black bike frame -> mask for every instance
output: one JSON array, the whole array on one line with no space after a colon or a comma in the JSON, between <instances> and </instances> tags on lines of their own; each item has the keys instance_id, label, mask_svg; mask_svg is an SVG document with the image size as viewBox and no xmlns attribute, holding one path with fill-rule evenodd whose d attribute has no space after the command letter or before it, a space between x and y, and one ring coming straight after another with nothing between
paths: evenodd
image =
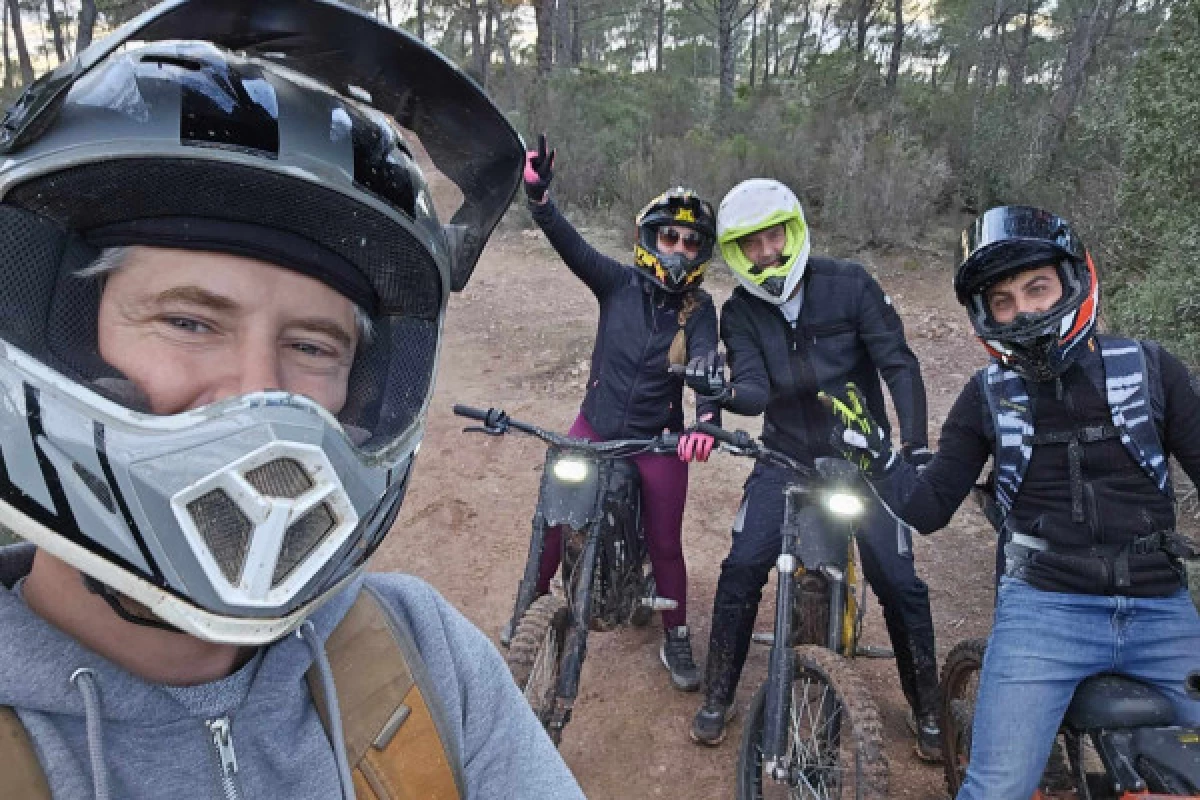
<instances>
[{"instance_id":1,"label":"black bike frame","mask_svg":"<svg viewBox=\"0 0 1200 800\"><path fill-rule=\"evenodd\" d=\"M852 524L839 520L819 505L822 488L832 489L859 480L858 471L847 462L837 459L819 459L815 468L803 465L786 455L758 444L743 433L733 433L706 423L698 423L697 428L733 448L733 452L790 469L797 481L785 488L785 516L781 529L781 547L776 562L777 581L774 635L769 658L762 748L764 765L777 763L785 756L796 657L792 645L792 611L796 598L796 576L802 569L812 571L839 570L844 579L849 556L849 542L853 532ZM845 600L842 580L830 580L830 604L826 646L834 652L841 652L841 630Z\"/></svg>"},{"instance_id":2,"label":"black bike frame","mask_svg":"<svg viewBox=\"0 0 1200 800\"><path fill-rule=\"evenodd\" d=\"M615 547L619 537L626 553L625 571L636 570L640 577L646 548L640 527L640 504L636 502L609 503L611 497L638 496L638 470L618 460L643 452L674 452L679 437L669 433L652 439L590 443L561 436L512 419L499 409L482 410L456 405L453 413L484 422L484 427L473 429L499 436L512 427L549 443L524 573L519 583L511 623L512 631L535 600L547 529L558 524L586 535L568 590L570 620L563 647L556 695L560 701L548 726L560 729L567 724L578 689L594 600L593 591L600 546ZM583 479L568 483L556 477L554 466L565 457L587 464ZM568 533L564 531L562 546L565 565ZM612 575L613 581L626 581L627 575Z\"/></svg>"}]
</instances>

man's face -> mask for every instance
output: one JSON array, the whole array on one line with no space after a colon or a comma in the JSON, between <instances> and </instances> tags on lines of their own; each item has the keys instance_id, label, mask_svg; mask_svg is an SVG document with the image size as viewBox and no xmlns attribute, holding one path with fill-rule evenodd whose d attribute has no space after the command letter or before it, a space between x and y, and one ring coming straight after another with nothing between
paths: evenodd
<instances>
[{"instance_id":1,"label":"man's face","mask_svg":"<svg viewBox=\"0 0 1200 800\"><path fill-rule=\"evenodd\" d=\"M759 271L778 264L786 245L787 237L785 226L781 223L746 235L736 240L743 254Z\"/></svg>"},{"instance_id":2,"label":"man's face","mask_svg":"<svg viewBox=\"0 0 1200 800\"><path fill-rule=\"evenodd\" d=\"M162 415L178 413L241 394L274 389L305 395L336 415L343 406L358 337L353 302L319 281L259 260L229 255L150 247L132 247L124 264L107 277L101 299L98 322L99 352L104 361L121 372L147 397L151 412Z\"/></svg>"},{"instance_id":3,"label":"man's face","mask_svg":"<svg viewBox=\"0 0 1200 800\"><path fill-rule=\"evenodd\" d=\"M1048 311L1062 298L1063 290L1056 266L1046 265L1024 270L1001 280L985 291L984 298L992 318L999 324L1009 324L1021 313L1031 314Z\"/></svg>"}]
</instances>

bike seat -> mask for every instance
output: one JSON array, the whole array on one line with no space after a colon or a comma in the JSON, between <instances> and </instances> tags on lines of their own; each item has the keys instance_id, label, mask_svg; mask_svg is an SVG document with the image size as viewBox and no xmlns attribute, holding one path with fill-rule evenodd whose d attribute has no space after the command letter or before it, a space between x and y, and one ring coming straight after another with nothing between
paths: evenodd
<instances>
[{"instance_id":1,"label":"bike seat","mask_svg":"<svg viewBox=\"0 0 1200 800\"><path fill-rule=\"evenodd\" d=\"M1087 679L1078 686L1064 718L1064 726L1078 730L1110 729L1165 726L1173 724L1176 715L1169 699L1153 686L1129 677L1115 674L1100 674Z\"/></svg>"}]
</instances>

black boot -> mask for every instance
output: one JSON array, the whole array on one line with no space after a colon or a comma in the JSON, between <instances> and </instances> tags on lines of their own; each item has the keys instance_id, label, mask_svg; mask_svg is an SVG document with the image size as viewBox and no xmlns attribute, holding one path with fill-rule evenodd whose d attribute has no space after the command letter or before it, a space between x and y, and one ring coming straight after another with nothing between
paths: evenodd
<instances>
[{"instance_id":1,"label":"black boot","mask_svg":"<svg viewBox=\"0 0 1200 800\"><path fill-rule=\"evenodd\" d=\"M939 688L936 656L932 637L911 636L893 638L893 644L901 685L911 709L908 724L916 739L916 755L923 761L930 763L940 763L942 759L940 726L938 713L939 699Z\"/></svg>"},{"instance_id":2,"label":"black boot","mask_svg":"<svg viewBox=\"0 0 1200 800\"><path fill-rule=\"evenodd\" d=\"M690 737L697 743L712 746L724 740L726 724L734 713L733 700L752 636L758 603L723 603L719 601L714 604L714 609L705 677L705 700L694 719Z\"/></svg>"}]
</instances>

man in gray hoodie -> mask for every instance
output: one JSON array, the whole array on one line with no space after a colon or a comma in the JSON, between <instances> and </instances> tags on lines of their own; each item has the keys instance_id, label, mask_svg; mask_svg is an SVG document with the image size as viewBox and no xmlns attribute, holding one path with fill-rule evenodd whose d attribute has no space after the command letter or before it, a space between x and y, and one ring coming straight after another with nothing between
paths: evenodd
<instances>
[{"instance_id":1,"label":"man in gray hoodie","mask_svg":"<svg viewBox=\"0 0 1200 800\"><path fill-rule=\"evenodd\" d=\"M524 148L500 113L467 77L419 42L345 6L314 0L181 0L154 8L29 88L0 128L0 522L29 542L0 550L0 797L125 798L583 797L487 639L428 586L412 577L362 573L396 516L423 430L448 292L463 287L489 235L519 185ZM440 223L407 139L414 136L463 198L451 225ZM395 741L416 746L396 756ZM116 53L130 39L146 44Z\"/></svg>"}]
</instances>

